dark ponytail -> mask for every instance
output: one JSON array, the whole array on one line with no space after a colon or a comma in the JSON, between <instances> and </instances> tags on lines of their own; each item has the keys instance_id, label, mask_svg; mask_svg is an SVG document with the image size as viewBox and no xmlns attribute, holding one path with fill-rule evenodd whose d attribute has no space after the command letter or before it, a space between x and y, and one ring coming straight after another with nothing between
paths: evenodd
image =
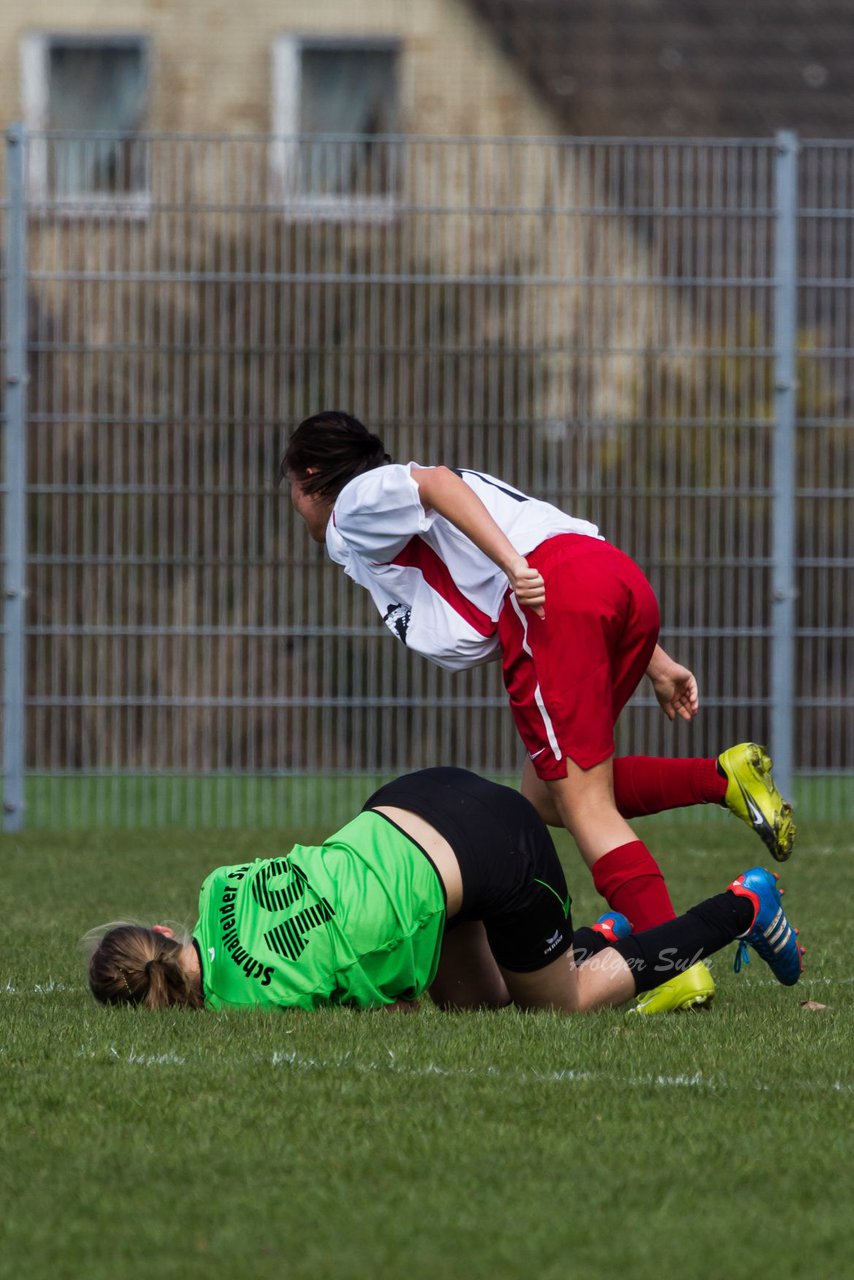
<instances>
[{"instance_id":1,"label":"dark ponytail","mask_svg":"<svg viewBox=\"0 0 854 1280\"><path fill-rule=\"evenodd\" d=\"M321 412L303 420L291 436L280 466L282 478L290 474L298 479L304 492L316 494L333 502L345 485L356 476L391 462L379 437L372 433L356 418L342 411L331 410Z\"/></svg>"}]
</instances>

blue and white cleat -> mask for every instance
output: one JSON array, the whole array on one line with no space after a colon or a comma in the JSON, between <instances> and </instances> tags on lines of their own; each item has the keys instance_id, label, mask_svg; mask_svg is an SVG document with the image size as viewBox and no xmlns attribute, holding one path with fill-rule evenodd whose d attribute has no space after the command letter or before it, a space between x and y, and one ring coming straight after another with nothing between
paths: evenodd
<instances>
[{"instance_id":1,"label":"blue and white cleat","mask_svg":"<svg viewBox=\"0 0 854 1280\"><path fill-rule=\"evenodd\" d=\"M802 958L803 950L797 940L797 932L789 922L781 903L782 892L777 885L777 875L761 867L754 867L741 874L728 887L732 893L750 899L754 908L754 918L750 929L740 937L734 968L738 973L743 965L749 963L748 945L752 947L769 966L777 979L782 985L791 986L797 983L803 970Z\"/></svg>"},{"instance_id":2,"label":"blue and white cleat","mask_svg":"<svg viewBox=\"0 0 854 1280\"><path fill-rule=\"evenodd\" d=\"M610 943L623 939L631 935L633 928L629 920L624 914L617 912L611 912L601 915L591 927L593 931L599 933Z\"/></svg>"}]
</instances>

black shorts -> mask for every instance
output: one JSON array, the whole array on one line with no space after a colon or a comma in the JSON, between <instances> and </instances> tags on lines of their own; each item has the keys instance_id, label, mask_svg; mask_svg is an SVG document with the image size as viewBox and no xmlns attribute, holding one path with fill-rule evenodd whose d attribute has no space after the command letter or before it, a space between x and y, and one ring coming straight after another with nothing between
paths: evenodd
<instances>
[{"instance_id":1,"label":"black shorts","mask_svg":"<svg viewBox=\"0 0 854 1280\"><path fill-rule=\"evenodd\" d=\"M460 865L464 904L449 926L460 920L483 920L492 954L502 967L517 972L533 972L547 965L572 946L571 903L565 877L549 832L531 803L515 791L459 768L432 768L405 775L381 787L363 805L368 810L384 804L407 810L429 822L450 844Z\"/></svg>"}]
</instances>

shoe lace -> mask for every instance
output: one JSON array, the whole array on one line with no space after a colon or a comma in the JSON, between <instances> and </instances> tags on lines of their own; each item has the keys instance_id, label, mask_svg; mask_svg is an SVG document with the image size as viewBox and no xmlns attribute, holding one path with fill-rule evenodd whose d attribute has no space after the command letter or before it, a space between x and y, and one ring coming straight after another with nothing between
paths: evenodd
<instances>
[{"instance_id":1,"label":"shoe lace","mask_svg":"<svg viewBox=\"0 0 854 1280\"><path fill-rule=\"evenodd\" d=\"M743 966L749 965L750 961L749 949L745 939L739 940L733 966L733 970L736 974L740 972Z\"/></svg>"}]
</instances>

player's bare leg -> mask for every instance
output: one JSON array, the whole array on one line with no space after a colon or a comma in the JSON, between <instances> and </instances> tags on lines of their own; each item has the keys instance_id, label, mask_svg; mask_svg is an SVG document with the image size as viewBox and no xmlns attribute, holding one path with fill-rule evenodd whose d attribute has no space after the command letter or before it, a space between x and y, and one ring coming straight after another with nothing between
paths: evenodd
<instances>
[{"instance_id":1,"label":"player's bare leg","mask_svg":"<svg viewBox=\"0 0 854 1280\"><path fill-rule=\"evenodd\" d=\"M631 827L617 810L614 796L612 759L610 758L584 771L570 759L566 760L567 770L566 777L543 782L537 779L546 788L554 811L559 815L562 825L570 831L586 864L592 868L596 861L610 851L637 839Z\"/></svg>"},{"instance_id":2,"label":"player's bare leg","mask_svg":"<svg viewBox=\"0 0 854 1280\"><path fill-rule=\"evenodd\" d=\"M598 1008L624 1004L636 994L636 986L629 964L610 946L576 967L571 950L544 968L531 973L517 973L502 968L501 972L514 1004L523 1009L549 1009L565 1013L584 1013Z\"/></svg>"},{"instance_id":3,"label":"player's bare leg","mask_svg":"<svg viewBox=\"0 0 854 1280\"><path fill-rule=\"evenodd\" d=\"M510 1003L511 997L488 943L485 929L481 921L466 921L447 932L443 940L441 958L435 979L428 992L434 1002L446 1011L479 1008L500 1008Z\"/></svg>"},{"instance_id":4,"label":"player's bare leg","mask_svg":"<svg viewBox=\"0 0 854 1280\"><path fill-rule=\"evenodd\" d=\"M538 777L530 759L526 759L524 763L520 787L521 793L533 804L542 820L548 825L554 827L561 827L565 825L556 805L554 796L550 790L548 783Z\"/></svg>"},{"instance_id":5,"label":"player's bare leg","mask_svg":"<svg viewBox=\"0 0 854 1280\"><path fill-rule=\"evenodd\" d=\"M616 807L613 783L613 764L610 758L588 770L583 770L568 758L566 778L545 781L535 777L532 770L523 775L523 789L548 823L557 816L572 835L587 866L591 869L596 887L611 907L627 916L637 930L647 929L673 918L675 912L658 865ZM663 985L644 1004L644 1013L666 1012L705 1005L713 998L715 985L706 965L698 964Z\"/></svg>"}]
</instances>

